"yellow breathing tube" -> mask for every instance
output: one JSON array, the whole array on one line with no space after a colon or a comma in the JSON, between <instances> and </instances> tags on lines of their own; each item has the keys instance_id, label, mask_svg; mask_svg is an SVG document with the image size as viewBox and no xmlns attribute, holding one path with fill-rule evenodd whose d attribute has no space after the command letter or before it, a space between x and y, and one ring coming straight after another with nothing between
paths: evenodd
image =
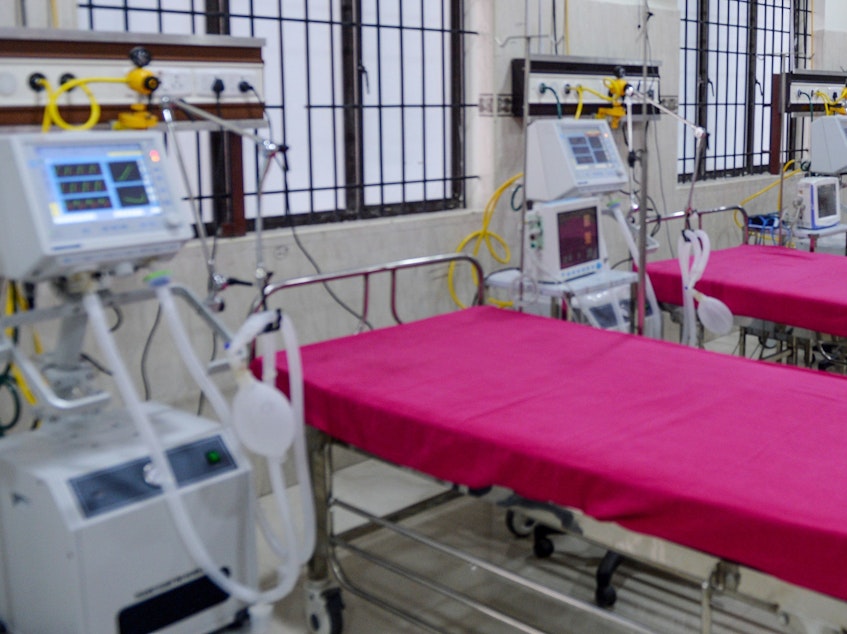
<instances>
[{"instance_id":1,"label":"yellow breathing tube","mask_svg":"<svg viewBox=\"0 0 847 634\"><path fill-rule=\"evenodd\" d=\"M524 174L520 173L512 177L497 188L488 201L484 209L482 227L464 238L456 249L457 254L463 252L468 245L473 242L472 256L477 257L483 243L485 243L491 256L500 264L507 264L511 258L511 254L508 244L500 235L490 231L489 227L498 203L504 192L522 178ZM450 294L455 304L462 309L467 306L458 297L455 286L455 263L450 263L448 273L448 286ZM511 303L491 299L491 303L503 306ZM496 250L495 242L501 247L502 254ZM478 284L482 282L477 278L474 270L474 281Z\"/></svg>"}]
</instances>

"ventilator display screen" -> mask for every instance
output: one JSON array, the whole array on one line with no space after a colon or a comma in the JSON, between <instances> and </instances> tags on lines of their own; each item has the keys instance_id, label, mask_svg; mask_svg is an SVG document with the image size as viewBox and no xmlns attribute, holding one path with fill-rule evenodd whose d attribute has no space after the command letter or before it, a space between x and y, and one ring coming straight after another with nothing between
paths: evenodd
<instances>
[{"instance_id":1,"label":"ventilator display screen","mask_svg":"<svg viewBox=\"0 0 847 634\"><path fill-rule=\"evenodd\" d=\"M118 145L114 144L87 147L82 150L84 156L80 157L80 149L75 147L52 146L39 148L40 159L47 172L48 187L52 194L51 214L55 223L75 223L101 219L105 216L116 218L157 214L161 212L161 207L156 199L156 193L145 166L145 158L157 162L157 154L143 158L141 145L135 144Z\"/></svg>"}]
</instances>

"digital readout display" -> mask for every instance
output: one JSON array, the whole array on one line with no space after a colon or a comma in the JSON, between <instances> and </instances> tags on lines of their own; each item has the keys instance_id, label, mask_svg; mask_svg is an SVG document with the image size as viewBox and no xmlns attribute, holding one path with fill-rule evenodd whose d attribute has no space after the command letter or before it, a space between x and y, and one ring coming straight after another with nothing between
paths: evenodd
<instances>
[{"instance_id":1,"label":"digital readout display","mask_svg":"<svg viewBox=\"0 0 847 634\"><path fill-rule=\"evenodd\" d=\"M71 213L89 211L98 211L147 206L151 204L142 170L138 160L119 159L102 163L89 161L69 163L54 164L53 169L64 212Z\"/></svg>"},{"instance_id":2,"label":"digital readout display","mask_svg":"<svg viewBox=\"0 0 847 634\"><path fill-rule=\"evenodd\" d=\"M98 175L102 173L100 164L88 162L86 163L79 163L56 165L54 167L55 174L59 178L63 178Z\"/></svg>"}]
</instances>

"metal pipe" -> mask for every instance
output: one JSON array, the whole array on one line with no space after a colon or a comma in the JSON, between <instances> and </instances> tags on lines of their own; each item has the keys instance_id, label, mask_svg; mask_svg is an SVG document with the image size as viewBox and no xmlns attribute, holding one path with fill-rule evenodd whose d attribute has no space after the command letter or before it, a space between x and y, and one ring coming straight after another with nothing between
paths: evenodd
<instances>
[{"instance_id":1,"label":"metal pipe","mask_svg":"<svg viewBox=\"0 0 847 634\"><path fill-rule=\"evenodd\" d=\"M551 589L546 586L528 579L485 560L420 534L406 527L394 524L350 504L336 499L333 505L364 518L371 522L395 533L490 573L517 586L531 590L542 596L559 602L577 610L600 618L608 622L629 628L634 632L645 634L651 631L619 616L611 614L607 611Z\"/></svg>"},{"instance_id":2,"label":"metal pipe","mask_svg":"<svg viewBox=\"0 0 847 634\"><path fill-rule=\"evenodd\" d=\"M636 310L637 319L636 324L637 334L644 335L646 316L646 268L647 234L646 226L647 210L649 204L648 187L648 154L647 141L649 120L647 116L647 104L646 93L642 98L643 133L641 141L640 163L641 167L641 183L639 204L638 260ZM644 0L642 12L642 86L646 87L648 79L648 63L649 45L647 33L649 13L648 0Z\"/></svg>"},{"instance_id":3,"label":"metal pipe","mask_svg":"<svg viewBox=\"0 0 847 634\"><path fill-rule=\"evenodd\" d=\"M265 299L282 290L302 286L363 276L368 276L379 273L385 273L424 266L461 261L468 262L474 269L477 276L477 303L481 305L485 300L484 277L483 270L479 262L470 255L458 253L451 253L400 260L392 262L333 273L329 273L295 278L267 286L264 292ZM259 307L260 301L256 300L251 307L251 312L255 312Z\"/></svg>"}]
</instances>

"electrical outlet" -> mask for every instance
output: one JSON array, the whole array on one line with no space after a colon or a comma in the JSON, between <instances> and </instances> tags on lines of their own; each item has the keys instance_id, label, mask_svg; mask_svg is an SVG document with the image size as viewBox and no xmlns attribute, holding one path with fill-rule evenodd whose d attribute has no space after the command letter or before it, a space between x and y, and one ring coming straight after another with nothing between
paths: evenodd
<instances>
[{"instance_id":1,"label":"electrical outlet","mask_svg":"<svg viewBox=\"0 0 847 634\"><path fill-rule=\"evenodd\" d=\"M150 69L157 76L160 81L160 85L157 91L157 95L163 96L164 95L174 97L187 97L192 95L194 88L193 74L190 69L182 68L159 68L151 67Z\"/></svg>"},{"instance_id":2,"label":"electrical outlet","mask_svg":"<svg viewBox=\"0 0 847 634\"><path fill-rule=\"evenodd\" d=\"M242 99L251 96L240 90L240 83L246 82L261 94L262 89L261 82L261 73L247 69L222 69L218 71L204 71L195 74L195 83L194 88L197 95L205 97L216 97L213 87L217 80L221 80L223 87L220 97Z\"/></svg>"},{"instance_id":3,"label":"electrical outlet","mask_svg":"<svg viewBox=\"0 0 847 634\"><path fill-rule=\"evenodd\" d=\"M823 101L819 94L825 95L829 100L837 100L844 88L844 84L832 83L793 82L789 101L793 104L799 104L808 105L811 101L822 105Z\"/></svg>"}]
</instances>

